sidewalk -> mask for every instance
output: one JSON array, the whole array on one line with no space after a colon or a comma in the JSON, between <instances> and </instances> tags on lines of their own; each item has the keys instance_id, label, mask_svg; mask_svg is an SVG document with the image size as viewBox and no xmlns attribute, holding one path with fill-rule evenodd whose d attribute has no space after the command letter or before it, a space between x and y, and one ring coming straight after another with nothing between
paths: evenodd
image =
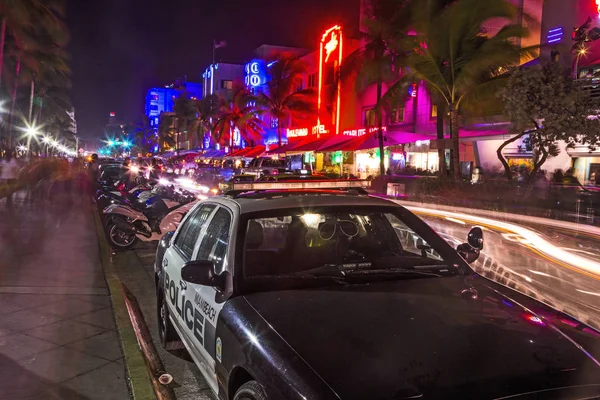
<instances>
[{"instance_id":1,"label":"sidewalk","mask_svg":"<svg viewBox=\"0 0 600 400\"><path fill-rule=\"evenodd\" d=\"M52 205L26 204L21 193L15 200L15 212L7 214L4 200L0 200L0 400L45 399L126 400L129 396L123 357L115 324L111 302L100 260L95 228L92 214L78 203L70 205L63 201L57 201Z\"/></svg>"}]
</instances>

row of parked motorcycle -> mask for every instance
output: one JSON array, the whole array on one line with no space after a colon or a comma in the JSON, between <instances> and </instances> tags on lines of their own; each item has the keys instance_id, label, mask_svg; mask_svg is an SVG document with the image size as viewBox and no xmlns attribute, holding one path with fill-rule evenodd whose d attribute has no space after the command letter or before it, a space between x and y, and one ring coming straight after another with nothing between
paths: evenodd
<instances>
[{"instance_id":1,"label":"row of parked motorcycle","mask_svg":"<svg viewBox=\"0 0 600 400\"><path fill-rule=\"evenodd\" d=\"M186 214L200 199L204 199L208 194L193 185L181 185L175 180L170 181L163 178L155 182L140 176L135 179L135 186L127 186L124 181L108 182L100 181L94 198L103 223L106 236L111 247L116 251L123 251L132 249L140 241L157 241L166 233L175 230Z\"/></svg>"}]
</instances>

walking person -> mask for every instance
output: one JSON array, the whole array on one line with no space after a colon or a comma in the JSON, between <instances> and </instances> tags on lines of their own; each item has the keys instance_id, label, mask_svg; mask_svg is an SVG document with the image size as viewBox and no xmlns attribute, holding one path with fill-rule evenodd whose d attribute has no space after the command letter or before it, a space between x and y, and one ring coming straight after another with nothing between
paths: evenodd
<instances>
[{"instance_id":1,"label":"walking person","mask_svg":"<svg viewBox=\"0 0 600 400\"><path fill-rule=\"evenodd\" d=\"M14 186L16 184L17 178L19 171L19 165L14 157L14 154L8 153L6 158L1 164L1 171L0 181L4 184L13 186L8 188L8 193L6 202L6 206L8 210L12 210L13 205L12 200Z\"/></svg>"}]
</instances>

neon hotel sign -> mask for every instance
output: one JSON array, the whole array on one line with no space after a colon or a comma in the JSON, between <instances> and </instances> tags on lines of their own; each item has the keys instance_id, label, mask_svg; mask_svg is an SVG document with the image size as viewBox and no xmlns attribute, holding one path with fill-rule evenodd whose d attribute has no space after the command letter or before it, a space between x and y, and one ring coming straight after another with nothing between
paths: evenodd
<instances>
[{"instance_id":1,"label":"neon hotel sign","mask_svg":"<svg viewBox=\"0 0 600 400\"><path fill-rule=\"evenodd\" d=\"M318 125L311 128L303 128L287 129L286 133L288 138L308 137L310 132L314 135L319 134L319 135L328 134L329 132L324 125ZM378 131L378 127L372 127L368 128L364 128L345 130L341 132L342 135L350 137L359 137L364 135L368 133L374 133ZM382 129L384 132L387 131L387 127L383 125Z\"/></svg>"}]
</instances>

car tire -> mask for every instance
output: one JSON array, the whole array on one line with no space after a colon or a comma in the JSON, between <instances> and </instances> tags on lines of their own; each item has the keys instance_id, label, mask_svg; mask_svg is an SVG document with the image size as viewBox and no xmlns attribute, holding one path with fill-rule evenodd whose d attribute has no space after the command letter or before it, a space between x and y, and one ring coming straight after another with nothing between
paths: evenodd
<instances>
[{"instance_id":1,"label":"car tire","mask_svg":"<svg viewBox=\"0 0 600 400\"><path fill-rule=\"evenodd\" d=\"M253 380L245 383L237 390L234 396L234 400L266 400L267 396L263 387L263 386L256 381Z\"/></svg>"},{"instance_id":2,"label":"car tire","mask_svg":"<svg viewBox=\"0 0 600 400\"><path fill-rule=\"evenodd\" d=\"M162 286L159 281L159 286L157 289L157 318L160 343L165 350L180 358L188 358L187 351L181 339L170 321L168 307L165 300L164 294L161 290Z\"/></svg>"}]
</instances>

